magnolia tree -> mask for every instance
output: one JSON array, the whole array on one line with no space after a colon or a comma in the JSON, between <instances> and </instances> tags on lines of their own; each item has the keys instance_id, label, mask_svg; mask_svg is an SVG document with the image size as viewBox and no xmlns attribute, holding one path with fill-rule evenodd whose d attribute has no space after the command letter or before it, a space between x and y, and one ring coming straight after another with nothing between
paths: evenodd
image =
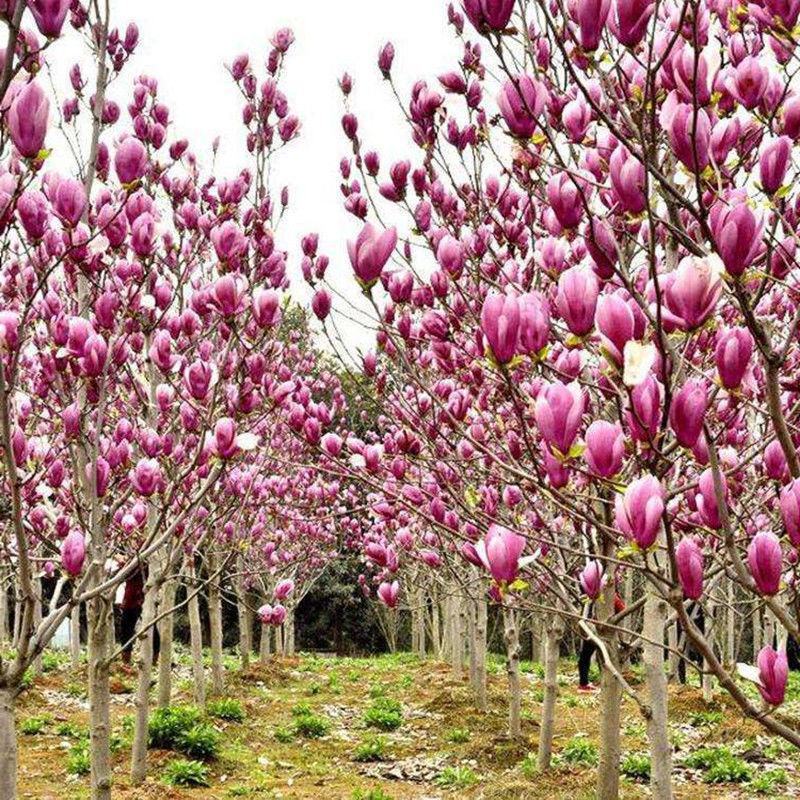
<instances>
[{"instance_id":1,"label":"magnolia tree","mask_svg":"<svg viewBox=\"0 0 800 800\"><path fill-rule=\"evenodd\" d=\"M33 1L2 4L8 35L2 77L2 236L4 256L0 270L0 437L3 461L4 568L16 576L15 652L3 659L0 706L0 795L15 798L14 702L26 672L63 622L87 604L93 799L111 796L109 678L113 647L112 602L118 586L145 565L147 576L140 646L136 723L132 763L133 782L144 779L153 625L170 618L172 595L162 590L189 552L204 546L212 530L242 514L234 491L209 504L209 495L272 430L272 419L283 398L292 366L275 334L282 314L279 290L286 288L286 253L276 246L274 232L289 195L272 195L267 178L270 158L297 135L299 125L277 83L292 33L276 33L261 80L246 57L238 57L229 69L246 102L243 117L252 166L229 180L205 174L184 140L173 137L169 108L159 99L157 81L137 77L127 108L128 122L106 91L137 45L138 31L132 23L123 34L111 26L109 5ZM68 16L71 27L84 33L92 58L90 79L78 63L68 72L72 94L60 104L41 77L47 47L62 34ZM73 171L48 165L71 151L78 157ZM58 577L54 594L43 602L41 575ZM53 131L57 117L63 138Z\"/></svg>"},{"instance_id":2,"label":"magnolia tree","mask_svg":"<svg viewBox=\"0 0 800 800\"><path fill-rule=\"evenodd\" d=\"M361 137L349 75L339 82L348 108L341 122L353 153L340 164L345 207L363 226L348 248L352 268L377 324L376 350L363 359L380 411L373 432L328 431L320 443L342 472L366 486L377 522L364 545L366 557L380 568L378 596L391 607L410 591L422 566L480 603L487 593L502 608L508 653L512 735L519 732L519 613L534 610L545 620L549 649L539 762L548 765L559 638L564 619L574 623L602 654L600 797L618 796L619 710L622 692L636 700L646 720L652 749L652 795L671 798L665 659L672 665L688 645L701 655L704 689L716 679L746 715L798 746L800 733L779 714L787 679L786 639L797 634L796 547L800 546L800 470L797 421L798 307L795 232L798 210L792 154L800 129L800 98L793 83L798 8L770 1L745 7L723 2L465 0L462 8L448 7L448 20L464 47L453 69L432 82L418 81L400 104L418 157L386 165ZM310 270L317 316L331 323L349 302L342 296L331 313L334 288ZM640 650L646 678L643 691L625 680L622 646ZM403 95L392 79L394 48L383 47L378 66L398 99ZM736 636L743 617L749 636Z\"/></svg>"}]
</instances>

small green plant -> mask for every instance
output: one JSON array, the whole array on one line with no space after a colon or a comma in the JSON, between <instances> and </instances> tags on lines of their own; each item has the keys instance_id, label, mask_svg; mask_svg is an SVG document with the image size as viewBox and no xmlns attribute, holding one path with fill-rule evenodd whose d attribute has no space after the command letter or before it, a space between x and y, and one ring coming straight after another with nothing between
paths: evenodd
<instances>
[{"instance_id":1,"label":"small green plant","mask_svg":"<svg viewBox=\"0 0 800 800\"><path fill-rule=\"evenodd\" d=\"M752 775L752 771L749 765L740 758L731 755L721 759L711 766L706 772L703 779L705 783L741 783L749 781Z\"/></svg>"},{"instance_id":2,"label":"small green plant","mask_svg":"<svg viewBox=\"0 0 800 800\"><path fill-rule=\"evenodd\" d=\"M380 736L370 736L363 739L354 751L353 760L359 762L367 762L380 761L385 758L387 744L385 739Z\"/></svg>"},{"instance_id":3,"label":"small green plant","mask_svg":"<svg viewBox=\"0 0 800 800\"><path fill-rule=\"evenodd\" d=\"M368 708L364 714L364 721L367 726L386 731L391 731L400 727L402 723L402 710L399 702L390 698L382 697L375 700L372 705Z\"/></svg>"},{"instance_id":4,"label":"small green plant","mask_svg":"<svg viewBox=\"0 0 800 800\"><path fill-rule=\"evenodd\" d=\"M199 722L201 717L199 710L192 706L172 706L154 710L150 717L148 725L149 747L168 749L178 749L181 737Z\"/></svg>"},{"instance_id":5,"label":"small green plant","mask_svg":"<svg viewBox=\"0 0 800 800\"><path fill-rule=\"evenodd\" d=\"M49 672L57 670L61 666L62 661L58 654L50 651L45 651L42 655L41 659L43 672Z\"/></svg>"},{"instance_id":6,"label":"small green plant","mask_svg":"<svg viewBox=\"0 0 800 800\"><path fill-rule=\"evenodd\" d=\"M754 792L771 796L775 796L779 791L779 787L786 784L788 780L785 770L778 768L765 771L754 777L749 786Z\"/></svg>"},{"instance_id":7,"label":"small green plant","mask_svg":"<svg viewBox=\"0 0 800 800\"><path fill-rule=\"evenodd\" d=\"M240 723L244 721L245 717L245 712L241 702L239 700L231 698L221 698L207 703L206 708L206 713L212 717L227 721Z\"/></svg>"},{"instance_id":8,"label":"small green plant","mask_svg":"<svg viewBox=\"0 0 800 800\"><path fill-rule=\"evenodd\" d=\"M750 780L752 772L748 764L732 753L728 747L720 746L721 747L701 748L692 753L685 759L684 764L689 767L703 769L705 773L702 780L707 783L741 783Z\"/></svg>"},{"instance_id":9,"label":"small green plant","mask_svg":"<svg viewBox=\"0 0 800 800\"><path fill-rule=\"evenodd\" d=\"M565 746L560 755L561 759L566 763L573 764L582 764L592 766L598 764L598 753L597 746L582 735L578 735L570 739Z\"/></svg>"},{"instance_id":10,"label":"small green plant","mask_svg":"<svg viewBox=\"0 0 800 800\"><path fill-rule=\"evenodd\" d=\"M622 773L629 778L636 780L646 780L650 778L651 765L649 755L642 753L628 753L622 758L620 768Z\"/></svg>"},{"instance_id":11,"label":"small green plant","mask_svg":"<svg viewBox=\"0 0 800 800\"><path fill-rule=\"evenodd\" d=\"M706 727L716 725L723 721L723 712L711 710L709 711L693 712L689 717L689 723L694 727Z\"/></svg>"},{"instance_id":12,"label":"small green plant","mask_svg":"<svg viewBox=\"0 0 800 800\"><path fill-rule=\"evenodd\" d=\"M90 756L89 743L86 741L81 741L70 748L67 758L66 770L68 774L80 776L87 775L90 771Z\"/></svg>"},{"instance_id":13,"label":"small green plant","mask_svg":"<svg viewBox=\"0 0 800 800\"><path fill-rule=\"evenodd\" d=\"M537 762L537 755L534 753L528 753L522 760L519 765L521 772L525 778L532 779L538 774L539 770Z\"/></svg>"},{"instance_id":14,"label":"small green plant","mask_svg":"<svg viewBox=\"0 0 800 800\"><path fill-rule=\"evenodd\" d=\"M279 742L283 744L288 744L294 741L294 732L290 729L283 726L278 726L274 732L274 738Z\"/></svg>"},{"instance_id":15,"label":"small green plant","mask_svg":"<svg viewBox=\"0 0 800 800\"><path fill-rule=\"evenodd\" d=\"M312 713L296 716L294 724L294 733L305 738L320 738L328 734L330 726L328 721L321 717Z\"/></svg>"},{"instance_id":16,"label":"small green plant","mask_svg":"<svg viewBox=\"0 0 800 800\"><path fill-rule=\"evenodd\" d=\"M294 717L298 717L313 714L313 709L308 703L302 702L295 705L291 708L290 712Z\"/></svg>"},{"instance_id":17,"label":"small green plant","mask_svg":"<svg viewBox=\"0 0 800 800\"><path fill-rule=\"evenodd\" d=\"M208 760L215 758L218 754L220 743L219 733L209 723L198 723L180 735L176 748L192 759Z\"/></svg>"},{"instance_id":18,"label":"small green plant","mask_svg":"<svg viewBox=\"0 0 800 800\"><path fill-rule=\"evenodd\" d=\"M341 691L341 682L339 677L337 673L332 673L328 679L328 688L331 693L335 694L339 694Z\"/></svg>"},{"instance_id":19,"label":"small green plant","mask_svg":"<svg viewBox=\"0 0 800 800\"><path fill-rule=\"evenodd\" d=\"M23 735L41 735L51 720L50 716L44 715L40 716L29 717L21 722L20 731Z\"/></svg>"},{"instance_id":20,"label":"small green plant","mask_svg":"<svg viewBox=\"0 0 800 800\"><path fill-rule=\"evenodd\" d=\"M57 725L54 730L54 733L59 736L73 738L82 738L88 736L88 732L76 724L69 722L62 722Z\"/></svg>"},{"instance_id":21,"label":"small green plant","mask_svg":"<svg viewBox=\"0 0 800 800\"><path fill-rule=\"evenodd\" d=\"M448 732L447 737L448 741L455 744L460 744L468 742L470 738L470 732L468 729L456 728Z\"/></svg>"},{"instance_id":22,"label":"small green plant","mask_svg":"<svg viewBox=\"0 0 800 800\"><path fill-rule=\"evenodd\" d=\"M440 787L465 789L470 787L477 783L478 779L477 775L468 767L459 765L455 767L445 767L437 778L435 782Z\"/></svg>"},{"instance_id":23,"label":"small green plant","mask_svg":"<svg viewBox=\"0 0 800 800\"><path fill-rule=\"evenodd\" d=\"M380 683L376 683L371 686L369 693L370 698L375 699L386 697L387 693L387 688L384 684Z\"/></svg>"},{"instance_id":24,"label":"small green plant","mask_svg":"<svg viewBox=\"0 0 800 800\"><path fill-rule=\"evenodd\" d=\"M365 790L355 789L352 795L353 800L394 800L391 796L387 794L380 788L376 788Z\"/></svg>"},{"instance_id":25,"label":"small green plant","mask_svg":"<svg viewBox=\"0 0 800 800\"><path fill-rule=\"evenodd\" d=\"M165 768L162 775L163 781L170 786L180 786L184 787L201 786L208 786L208 767L201 762L193 760L183 759L179 759L174 761L169 762Z\"/></svg>"}]
</instances>

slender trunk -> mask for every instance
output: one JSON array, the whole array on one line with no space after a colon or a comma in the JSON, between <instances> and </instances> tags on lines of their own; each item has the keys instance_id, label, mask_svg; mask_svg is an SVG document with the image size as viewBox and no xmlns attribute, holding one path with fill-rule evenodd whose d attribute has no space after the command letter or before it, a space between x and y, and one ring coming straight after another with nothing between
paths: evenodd
<instances>
[{"instance_id":1,"label":"slender trunk","mask_svg":"<svg viewBox=\"0 0 800 800\"><path fill-rule=\"evenodd\" d=\"M470 597L467 603L467 637L469 658L468 663L470 685L474 691L477 691L477 657L476 628L477 606L475 600Z\"/></svg>"},{"instance_id":2,"label":"slender trunk","mask_svg":"<svg viewBox=\"0 0 800 800\"><path fill-rule=\"evenodd\" d=\"M240 575L237 580L237 598L239 629L239 646L241 666L241 670L247 670L249 667L252 648L251 633L251 619L247 603L247 593L244 584L244 578ZM240 573L244 571L244 564L240 558Z\"/></svg>"},{"instance_id":3,"label":"slender trunk","mask_svg":"<svg viewBox=\"0 0 800 800\"><path fill-rule=\"evenodd\" d=\"M709 703L713 700L713 689L714 683L713 678L708 661L704 657L703 662L702 691L704 702ZM709 600L706 610L706 626L710 626L712 634L716 628L715 616L718 612L718 607L713 601ZM709 645L713 650L716 637L712 635L709 638Z\"/></svg>"},{"instance_id":4,"label":"slender trunk","mask_svg":"<svg viewBox=\"0 0 800 800\"><path fill-rule=\"evenodd\" d=\"M275 652L283 656L285 655L283 638L283 632L281 626L275 626Z\"/></svg>"},{"instance_id":5,"label":"slender trunk","mask_svg":"<svg viewBox=\"0 0 800 800\"><path fill-rule=\"evenodd\" d=\"M506 666L507 670L509 690L509 735L513 738L521 736L521 685L519 664L520 658L519 633L518 631L515 611L508 607L504 606L503 615L507 662Z\"/></svg>"},{"instance_id":6,"label":"slender trunk","mask_svg":"<svg viewBox=\"0 0 800 800\"><path fill-rule=\"evenodd\" d=\"M679 670L680 654L678 650L679 641L678 630L677 617L669 626L667 633L667 640L669 648L668 659L668 682L672 683L678 678Z\"/></svg>"},{"instance_id":7,"label":"slender trunk","mask_svg":"<svg viewBox=\"0 0 800 800\"><path fill-rule=\"evenodd\" d=\"M434 651L434 655L437 660L440 660L442 656L442 646L440 626L439 604L437 594L434 588L431 593L431 626Z\"/></svg>"},{"instance_id":8,"label":"slender trunk","mask_svg":"<svg viewBox=\"0 0 800 800\"><path fill-rule=\"evenodd\" d=\"M271 631L270 626L262 623L260 633L260 649L259 656L261 665L268 665L271 653L270 638Z\"/></svg>"},{"instance_id":9,"label":"slender trunk","mask_svg":"<svg viewBox=\"0 0 800 800\"><path fill-rule=\"evenodd\" d=\"M188 613L190 629L190 639L194 685L194 697L195 703L199 708L204 708L206 698L202 643L202 629L198 595L195 584L195 574L194 555L189 555L187 559L186 573L187 579L187 590L190 594L188 602Z\"/></svg>"},{"instance_id":10,"label":"slender trunk","mask_svg":"<svg viewBox=\"0 0 800 800\"><path fill-rule=\"evenodd\" d=\"M135 723L132 744L130 777L132 785L140 785L145 781L147 770L147 754L150 686L152 675L153 649L153 623L157 615L157 597L159 589L155 582L155 574L159 567L153 560L150 566L150 573L145 589L145 595L140 624L143 631L138 640L137 655L137 668L138 678L135 699Z\"/></svg>"},{"instance_id":11,"label":"slender trunk","mask_svg":"<svg viewBox=\"0 0 800 800\"><path fill-rule=\"evenodd\" d=\"M458 591L454 591L450 599L450 615L451 619L450 632L450 641L451 645L450 649L452 676L454 680L459 681L463 680L463 648L461 618L461 596Z\"/></svg>"},{"instance_id":12,"label":"slender trunk","mask_svg":"<svg viewBox=\"0 0 800 800\"><path fill-rule=\"evenodd\" d=\"M34 579L33 583L34 587L33 620L34 627L38 628L42 621L42 584L40 579ZM32 664L33 670L35 675L41 675L43 671L43 661L41 650L35 657Z\"/></svg>"},{"instance_id":13,"label":"slender trunk","mask_svg":"<svg viewBox=\"0 0 800 800\"><path fill-rule=\"evenodd\" d=\"M619 646L619 637L616 631L600 627L600 632L610 664L603 660L600 682L600 753L597 776L597 800L616 800L619 796L620 740L620 716L622 701L622 688L613 671L620 669ZM612 580L604 588L603 593L597 604L598 617L601 622L609 619L614 614L614 602L615 588Z\"/></svg>"},{"instance_id":14,"label":"slender trunk","mask_svg":"<svg viewBox=\"0 0 800 800\"><path fill-rule=\"evenodd\" d=\"M17 747L15 725L15 696L13 690L3 689L0 692L0 796L6 800L17 800Z\"/></svg>"},{"instance_id":15,"label":"slender trunk","mask_svg":"<svg viewBox=\"0 0 800 800\"><path fill-rule=\"evenodd\" d=\"M110 650L113 630L110 601L101 595L89 601L88 608L89 685L91 762L91 800L111 800L110 705Z\"/></svg>"},{"instance_id":16,"label":"slender trunk","mask_svg":"<svg viewBox=\"0 0 800 800\"><path fill-rule=\"evenodd\" d=\"M734 611L735 594L734 591L734 581L730 578L726 578L727 605L726 612L726 635L725 662L728 668L732 669L736 661L735 633L736 631L736 619Z\"/></svg>"},{"instance_id":17,"label":"slender trunk","mask_svg":"<svg viewBox=\"0 0 800 800\"><path fill-rule=\"evenodd\" d=\"M158 667L158 707L165 708L171 704L172 694L172 674L174 627L174 614L170 613L161 619L158 626L160 638L160 649ZM164 611L173 608L175 604L176 582L168 578L162 589L162 598L160 608Z\"/></svg>"},{"instance_id":18,"label":"slender trunk","mask_svg":"<svg viewBox=\"0 0 800 800\"><path fill-rule=\"evenodd\" d=\"M70 621L70 650L72 669L78 669L80 662L81 649L80 634L80 614L81 608L79 603L71 610Z\"/></svg>"},{"instance_id":19,"label":"slender trunk","mask_svg":"<svg viewBox=\"0 0 800 800\"><path fill-rule=\"evenodd\" d=\"M211 668L211 676L212 692L217 695L222 693L224 689L224 669L222 655L222 643L223 645L220 577L217 573L219 569L216 554L209 550L208 557L208 568L211 576L208 591L208 603L210 630Z\"/></svg>"},{"instance_id":20,"label":"slender trunk","mask_svg":"<svg viewBox=\"0 0 800 800\"><path fill-rule=\"evenodd\" d=\"M0 644L5 644L9 638L9 615L8 588L6 580L7 576L7 571L5 566L0 566Z\"/></svg>"},{"instance_id":21,"label":"slender trunk","mask_svg":"<svg viewBox=\"0 0 800 800\"><path fill-rule=\"evenodd\" d=\"M295 611L293 603L290 601L287 605L287 612L284 626L286 643L285 647L286 651L286 655L291 657L295 655ZM396 632L394 638L394 647L396 650Z\"/></svg>"},{"instance_id":22,"label":"slender trunk","mask_svg":"<svg viewBox=\"0 0 800 800\"><path fill-rule=\"evenodd\" d=\"M671 778L672 768L672 751L668 736L667 682L664 667L664 650L663 646L665 631L666 603L648 582L647 597L644 608L643 635L643 657L651 714L647 722L647 726L651 757L651 795L654 800L672 800Z\"/></svg>"},{"instance_id":23,"label":"slender trunk","mask_svg":"<svg viewBox=\"0 0 800 800\"><path fill-rule=\"evenodd\" d=\"M563 632L563 622L558 614L553 614L546 624L544 648L544 693L542 705L540 735L537 760L538 768L543 771L549 768L552 755L552 746L555 723L555 709L558 692L558 664L560 643Z\"/></svg>"},{"instance_id":24,"label":"slender trunk","mask_svg":"<svg viewBox=\"0 0 800 800\"><path fill-rule=\"evenodd\" d=\"M487 648L488 609L485 594L481 593L477 601L476 628L476 677L477 703L480 710L485 711L488 705L487 694L486 652Z\"/></svg>"}]
</instances>

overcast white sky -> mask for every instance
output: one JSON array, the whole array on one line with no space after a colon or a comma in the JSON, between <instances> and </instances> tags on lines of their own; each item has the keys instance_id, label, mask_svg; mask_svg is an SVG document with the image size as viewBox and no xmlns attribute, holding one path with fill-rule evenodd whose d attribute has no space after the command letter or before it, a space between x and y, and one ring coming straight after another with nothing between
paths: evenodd
<instances>
[{"instance_id":1,"label":"overcast white sky","mask_svg":"<svg viewBox=\"0 0 800 800\"><path fill-rule=\"evenodd\" d=\"M379 149L384 166L411 152L407 128L401 124L401 115L376 67L377 53L384 41L392 40L396 46L395 75L405 97L413 81L421 76L435 83L435 76L455 64L460 48L446 22L447 0L291 0L287 3L277 0L112 0L114 22L122 31L132 17L139 23L141 40L132 64L126 68L127 79L112 89L111 95L125 108L128 86L135 75L146 73L159 79L161 97L172 109L173 135L188 137L197 155L208 155L214 136L222 137L218 160L223 175L235 175L245 163L244 136L240 120L242 101L223 65L245 51L261 69L273 31L284 26L293 28L297 40L289 55L284 89L303 126L301 138L282 153L277 177L291 186L291 211L279 233L283 245L293 254L292 273L296 295L307 298L298 269L299 236L311 230L319 231L322 251L330 256L329 280L352 296L357 294L346 253L346 239L356 234L360 224L343 210L337 163L349 151L340 126L342 103L336 81L345 69L356 79L353 106L361 120L360 134L367 148ZM74 55L66 40L56 43L52 61L59 66ZM346 325L349 344L369 346L362 331Z\"/></svg>"}]
</instances>

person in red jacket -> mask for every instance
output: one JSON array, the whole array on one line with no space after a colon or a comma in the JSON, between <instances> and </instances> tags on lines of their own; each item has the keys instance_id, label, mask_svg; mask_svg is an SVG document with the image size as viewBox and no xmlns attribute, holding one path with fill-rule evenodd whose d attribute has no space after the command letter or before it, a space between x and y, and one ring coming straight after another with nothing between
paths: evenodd
<instances>
[{"instance_id":1,"label":"person in red jacket","mask_svg":"<svg viewBox=\"0 0 800 800\"><path fill-rule=\"evenodd\" d=\"M120 607L121 611L120 624L120 640L123 645L122 658L124 665L130 666L137 623L141 617L144 600L144 589L146 577L144 567L131 574L131 576L125 583L124 591ZM155 626L153 637L153 662L157 660L160 649L160 639L157 626Z\"/></svg>"}]
</instances>

